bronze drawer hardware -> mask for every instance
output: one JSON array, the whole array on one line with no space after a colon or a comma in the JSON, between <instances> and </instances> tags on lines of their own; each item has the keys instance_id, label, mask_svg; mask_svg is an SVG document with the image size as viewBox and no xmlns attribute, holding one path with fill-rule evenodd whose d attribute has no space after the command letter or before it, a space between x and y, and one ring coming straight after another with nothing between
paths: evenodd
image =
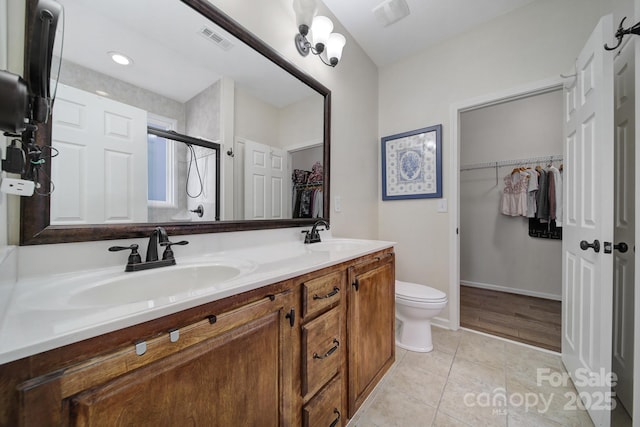
<instances>
[{"instance_id":1,"label":"bronze drawer hardware","mask_svg":"<svg viewBox=\"0 0 640 427\"><path fill-rule=\"evenodd\" d=\"M313 358L316 359L324 359L328 357L335 352L338 348L340 344L338 340L334 338L333 342L335 345L331 348L322 356L321 356L316 353L313 354Z\"/></svg>"},{"instance_id":2,"label":"bronze drawer hardware","mask_svg":"<svg viewBox=\"0 0 640 427\"><path fill-rule=\"evenodd\" d=\"M340 289L338 287L334 287L332 291L329 293L323 296L319 296L316 294L313 295L313 300L326 299L334 296L338 293Z\"/></svg>"}]
</instances>

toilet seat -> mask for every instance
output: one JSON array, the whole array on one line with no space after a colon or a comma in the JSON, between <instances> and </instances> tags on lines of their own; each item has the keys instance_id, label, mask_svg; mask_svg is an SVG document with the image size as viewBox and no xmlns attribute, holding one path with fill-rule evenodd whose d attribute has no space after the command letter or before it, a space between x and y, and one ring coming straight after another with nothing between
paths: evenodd
<instances>
[{"instance_id":1,"label":"toilet seat","mask_svg":"<svg viewBox=\"0 0 640 427\"><path fill-rule=\"evenodd\" d=\"M396 298L405 301L413 302L436 303L440 303L447 302L447 295L443 292L428 286L420 285L414 283L404 282L396 280Z\"/></svg>"}]
</instances>

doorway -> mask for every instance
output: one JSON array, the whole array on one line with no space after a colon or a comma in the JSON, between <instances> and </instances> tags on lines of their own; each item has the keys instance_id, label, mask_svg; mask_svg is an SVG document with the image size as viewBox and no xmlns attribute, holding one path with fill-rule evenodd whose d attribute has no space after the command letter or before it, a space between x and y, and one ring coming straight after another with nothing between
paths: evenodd
<instances>
[{"instance_id":1,"label":"doorway","mask_svg":"<svg viewBox=\"0 0 640 427\"><path fill-rule=\"evenodd\" d=\"M556 88L517 98L474 107L461 112L459 125L460 133L460 311L461 326L560 352L561 332L562 262L562 223L555 217L562 217L562 159L563 99L561 90Z\"/></svg>"}]
</instances>

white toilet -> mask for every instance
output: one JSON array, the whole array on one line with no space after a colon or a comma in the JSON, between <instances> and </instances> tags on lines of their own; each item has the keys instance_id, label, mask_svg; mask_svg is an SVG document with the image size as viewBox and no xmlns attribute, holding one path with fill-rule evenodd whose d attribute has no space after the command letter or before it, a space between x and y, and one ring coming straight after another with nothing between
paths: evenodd
<instances>
[{"instance_id":1,"label":"white toilet","mask_svg":"<svg viewBox=\"0 0 640 427\"><path fill-rule=\"evenodd\" d=\"M445 293L431 287L408 282L396 281L396 318L401 323L396 332L396 343L398 347L415 352L428 352L433 350L431 328L431 319L442 311L448 302L447 297Z\"/></svg>"}]
</instances>

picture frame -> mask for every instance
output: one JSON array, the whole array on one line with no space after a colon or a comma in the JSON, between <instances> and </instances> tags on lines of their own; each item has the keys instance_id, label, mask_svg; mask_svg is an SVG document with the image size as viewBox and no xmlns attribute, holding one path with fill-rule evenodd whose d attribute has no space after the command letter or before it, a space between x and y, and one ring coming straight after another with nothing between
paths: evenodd
<instances>
[{"instance_id":1,"label":"picture frame","mask_svg":"<svg viewBox=\"0 0 640 427\"><path fill-rule=\"evenodd\" d=\"M432 198L442 198L442 124L436 125L381 138L382 162L382 200L390 200Z\"/></svg>"}]
</instances>

